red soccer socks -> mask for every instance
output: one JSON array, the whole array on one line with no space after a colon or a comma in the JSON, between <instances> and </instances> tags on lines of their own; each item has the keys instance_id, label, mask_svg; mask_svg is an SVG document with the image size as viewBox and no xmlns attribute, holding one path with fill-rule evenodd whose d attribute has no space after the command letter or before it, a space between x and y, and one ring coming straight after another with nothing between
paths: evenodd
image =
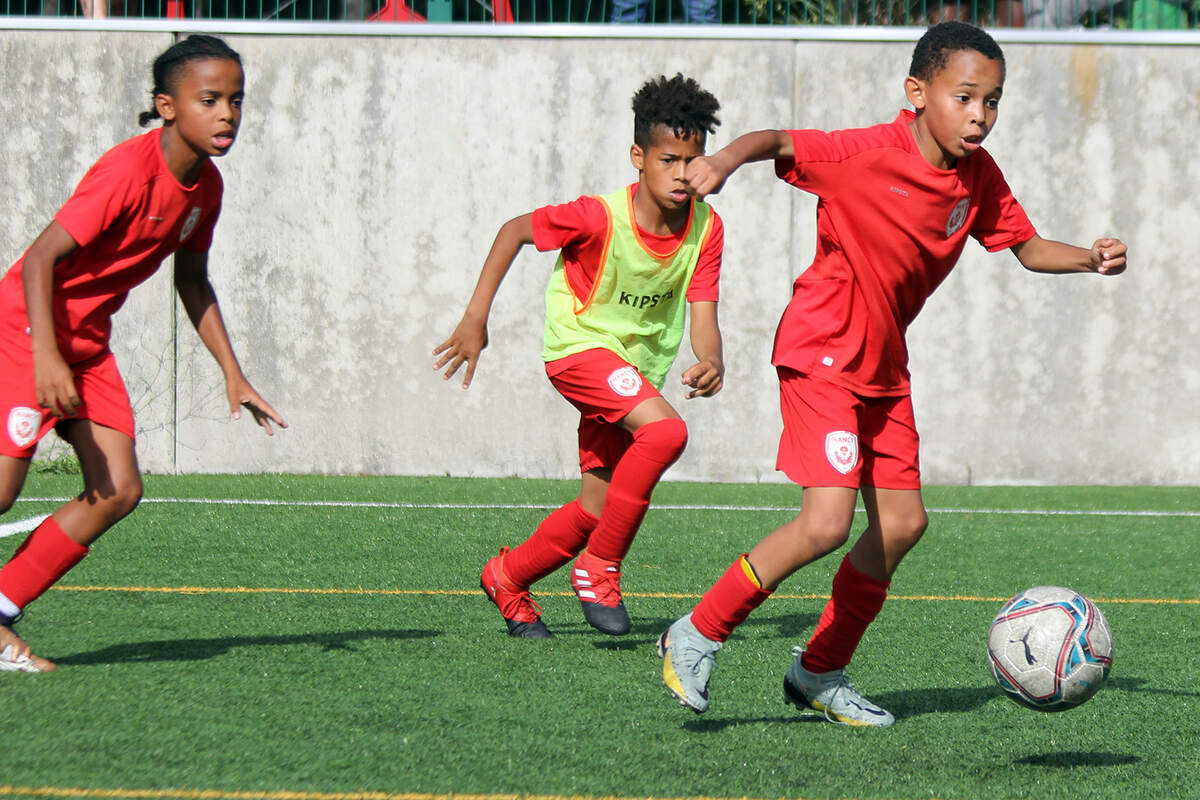
<instances>
[{"instance_id":1,"label":"red soccer socks","mask_svg":"<svg viewBox=\"0 0 1200 800\"><path fill-rule=\"evenodd\" d=\"M22 609L52 586L87 554L88 548L77 543L65 534L53 518L47 518L30 535L6 565L0 569L0 594L18 608Z\"/></svg>"},{"instance_id":2,"label":"red soccer socks","mask_svg":"<svg viewBox=\"0 0 1200 800\"><path fill-rule=\"evenodd\" d=\"M687 426L681 419L671 418L644 424L633 435L633 441L614 468L600 521L587 541L588 552L600 559L619 563L624 559L646 513L653 490L665 472L681 455L687 444Z\"/></svg>"},{"instance_id":3,"label":"red soccer socks","mask_svg":"<svg viewBox=\"0 0 1200 800\"><path fill-rule=\"evenodd\" d=\"M843 668L850 663L852 656L867 628L879 613L885 600L890 582L880 581L864 574L851 565L847 555L842 561L833 581L831 598L823 610L816 629L805 650L803 661L804 668L815 673L822 673Z\"/></svg>"},{"instance_id":4,"label":"red soccer socks","mask_svg":"<svg viewBox=\"0 0 1200 800\"><path fill-rule=\"evenodd\" d=\"M590 535L597 525L598 519L586 511L576 498L547 516L531 536L522 544L508 552L504 560L504 572L515 585L526 589L537 581L555 571L573 558L582 550Z\"/></svg>"},{"instance_id":5,"label":"red soccer socks","mask_svg":"<svg viewBox=\"0 0 1200 800\"><path fill-rule=\"evenodd\" d=\"M770 596L771 591L763 589L745 554L738 558L703 596L692 613L692 624L704 637L720 642L725 641L735 628L743 622L751 612Z\"/></svg>"}]
</instances>

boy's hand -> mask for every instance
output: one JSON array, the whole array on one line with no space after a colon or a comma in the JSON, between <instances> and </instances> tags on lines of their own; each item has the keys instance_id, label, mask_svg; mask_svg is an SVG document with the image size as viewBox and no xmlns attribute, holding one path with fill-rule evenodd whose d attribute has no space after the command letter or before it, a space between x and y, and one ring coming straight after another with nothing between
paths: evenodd
<instances>
[{"instance_id":1,"label":"boy's hand","mask_svg":"<svg viewBox=\"0 0 1200 800\"><path fill-rule=\"evenodd\" d=\"M718 361L706 359L684 371L681 381L684 385L692 387L692 391L687 393L686 398L691 399L695 397L710 397L718 393L723 386L723 364Z\"/></svg>"},{"instance_id":2,"label":"boy's hand","mask_svg":"<svg viewBox=\"0 0 1200 800\"><path fill-rule=\"evenodd\" d=\"M1104 238L1096 240L1091 249L1091 260L1094 271L1102 275L1118 275L1126 269L1126 257L1127 247L1121 240L1113 238Z\"/></svg>"},{"instance_id":3,"label":"boy's hand","mask_svg":"<svg viewBox=\"0 0 1200 800\"><path fill-rule=\"evenodd\" d=\"M699 199L703 199L706 195L717 193L721 190L732 169L728 168L718 154L706 157L702 156L694 159L686 165L684 179L688 192Z\"/></svg>"},{"instance_id":4,"label":"boy's hand","mask_svg":"<svg viewBox=\"0 0 1200 800\"><path fill-rule=\"evenodd\" d=\"M465 362L466 370L462 386L465 390L471 383L480 354L488 346L488 336L485 324L464 318L449 338L432 351L435 356L441 355L433 366L434 371L439 371L448 364L443 380L450 380Z\"/></svg>"},{"instance_id":5,"label":"boy's hand","mask_svg":"<svg viewBox=\"0 0 1200 800\"><path fill-rule=\"evenodd\" d=\"M258 425L263 428L267 435L275 434L271 425L272 421L282 429L289 427L283 419L269 404L265 402L244 377L240 376L227 382L227 393L232 417L236 420L240 419L242 407L249 411Z\"/></svg>"},{"instance_id":6,"label":"boy's hand","mask_svg":"<svg viewBox=\"0 0 1200 800\"><path fill-rule=\"evenodd\" d=\"M53 353L42 354L34 357L34 377L37 402L39 406L52 412L56 417L63 418L74 417L81 400L76 387L73 372L56 348Z\"/></svg>"}]
</instances>

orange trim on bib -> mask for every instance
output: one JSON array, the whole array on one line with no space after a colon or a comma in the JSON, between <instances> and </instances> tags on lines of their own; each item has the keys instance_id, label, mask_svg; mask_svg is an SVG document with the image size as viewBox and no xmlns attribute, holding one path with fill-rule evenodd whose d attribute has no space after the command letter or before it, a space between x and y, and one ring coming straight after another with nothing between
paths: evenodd
<instances>
[{"instance_id":1,"label":"orange trim on bib","mask_svg":"<svg viewBox=\"0 0 1200 800\"><path fill-rule=\"evenodd\" d=\"M596 196L606 213L607 225L600 263L594 276L589 294L581 305L578 297L576 297L570 281L564 278L564 282L574 301L574 314L578 316L589 308L599 287L608 259L613 236L614 222L614 216L612 210L605 199L600 196Z\"/></svg>"},{"instance_id":2,"label":"orange trim on bib","mask_svg":"<svg viewBox=\"0 0 1200 800\"><path fill-rule=\"evenodd\" d=\"M695 212L695 200L691 201L689 209L687 224L679 236L678 241L673 249L664 253L655 252L643 239L637 221L633 203L634 194L631 186L626 188L628 215L635 240L646 253L657 260L665 260L673 257L686 241L691 228Z\"/></svg>"}]
</instances>

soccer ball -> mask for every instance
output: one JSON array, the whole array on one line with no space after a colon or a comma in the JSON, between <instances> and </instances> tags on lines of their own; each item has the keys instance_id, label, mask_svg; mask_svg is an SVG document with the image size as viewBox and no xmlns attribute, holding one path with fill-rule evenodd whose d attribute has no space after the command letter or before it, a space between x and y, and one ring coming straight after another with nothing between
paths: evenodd
<instances>
[{"instance_id":1,"label":"soccer ball","mask_svg":"<svg viewBox=\"0 0 1200 800\"><path fill-rule=\"evenodd\" d=\"M1108 675L1112 663L1113 645L1111 630L1102 612L1086 597L1068 588L1040 585L1023 591L1004 604L992 622L988 637L988 654L992 672L1000 688L1016 702L1039 711L1053 712L1066 710L1082 704L1096 693Z\"/></svg>"}]
</instances>

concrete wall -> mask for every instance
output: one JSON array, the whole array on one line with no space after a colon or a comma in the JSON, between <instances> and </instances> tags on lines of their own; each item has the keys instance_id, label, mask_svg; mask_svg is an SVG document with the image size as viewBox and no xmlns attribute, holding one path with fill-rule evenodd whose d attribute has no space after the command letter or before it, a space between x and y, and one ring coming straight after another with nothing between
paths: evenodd
<instances>
[{"instance_id":1,"label":"concrete wall","mask_svg":"<svg viewBox=\"0 0 1200 800\"><path fill-rule=\"evenodd\" d=\"M221 167L227 195L209 266L234 343L250 380L291 422L291 429L269 440L247 421L229 422L219 373L172 300L168 268L136 291L117 318L116 348L138 413L140 463L151 471L271 471L555 477L575 476L574 413L546 382L540 361L541 293L554 256L526 249L500 292L477 380L467 392L434 374L430 350L454 329L499 224L540 205L612 189L632 179L630 95L648 76L683 71L700 79L725 105L713 149L744 131L765 127L846 127L890 120L900 106L911 43L353 37L230 35L246 64L248 93L241 137ZM1111 233L1129 242L1133 266L1122 278L1050 277L1024 272L1010 253L988 255L974 243L910 331L910 346L925 479L932 483L1200 483L1200 423L1192 405L1200 387L1200 289L1191 262L1200 250L1200 165L1191 152L1200 121L1200 47L1007 44L1009 75L998 127L987 143L1042 235L1081 244ZM0 53L9 89L0 98L7 139L0 158L3 261L15 261L102 150L137 132L135 114L148 104L149 63L172 39L165 33L2 31ZM775 180L768 165L747 166L714 201L727 226L721 318L726 339L727 387L716 399L685 401L670 377L666 394L690 423L692 444L668 476L676 479L778 480L773 461L780 427L770 349L775 322L814 248L813 200Z\"/></svg>"}]
</instances>

